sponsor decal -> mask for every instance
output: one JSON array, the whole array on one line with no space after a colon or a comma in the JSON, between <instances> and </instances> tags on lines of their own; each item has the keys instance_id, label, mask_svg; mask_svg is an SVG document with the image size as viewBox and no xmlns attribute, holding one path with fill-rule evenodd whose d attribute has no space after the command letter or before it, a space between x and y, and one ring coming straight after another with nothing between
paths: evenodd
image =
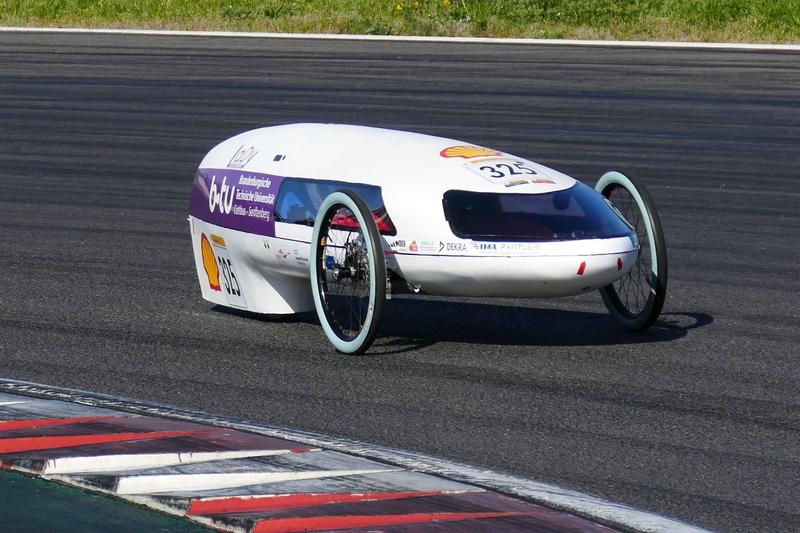
<instances>
[{"instance_id":1,"label":"sponsor decal","mask_svg":"<svg viewBox=\"0 0 800 533\"><path fill-rule=\"evenodd\" d=\"M460 158L469 159L481 157L500 156L503 154L497 151L477 146L467 145L459 145L457 146L452 146L444 149L440 152L440 156L444 158Z\"/></svg>"},{"instance_id":2,"label":"sponsor decal","mask_svg":"<svg viewBox=\"0 0 800 533\"><path fill-rule=\"evenodd\" d=\"M264 204L273 205L275 200L275 194L273 193L263 194L257 190L255 191L244 191L240 190L236 193L235 198L237 200L242 200L251 202L255 202Z\"/></svg>"},{"instance_id":3,"label":"sponsor decal","mask_svg":"<svg viewBox=\"0 0 800 533\"><path fill-rule=\"evenodd\" d=\"M309 263L309 258L301 254L299 250L295 249L294 249L292 253L292 255L298 264L303 265L308 265Z\"/></svg>"},{"instance_id":4,"label":"sponsor decal","mask_svg":"<svg viewBox=\"0 0 800 533\"><path fill-rule=\"evenodd\" d=\"M228 168L240 169L245 167L255 156L258 152L254 146L241 145L228 164Z\"/></svg>"},{"instance_id":5,"label":"sponsor decal","mask_svg":"<svg viewBox=\"0 0 800 533\"><path fill-rule=\"evenodd\" d=\"M270 220L271 211L258 205L270 206L274 205L275 193L262 193L257 189L262 186L269 187L271 183L270 179L262 180L250 177L240 176L239 184L256 185L256 190L241 190L227 184L227 176L224 176L218 188L216 181L217 177L213 174L210 185L208 203L211 214L218 210L220 214L233 214L239 216L246 216ZM256 205L245 206L244 202L255 203ZM243 202L234 204L234 200Z\"/></svg>"},{"instance_id":6,"label":"sponsor decal","mask_svg":"<svg viewBox=\"0 0 800 533\"><path fill-rule=\"evenodd\" d=\"M204 269L209 279L209 284L212 290L224 293L229 304L235 307L246 308L246 304L239 281L224 238L218 235L210 234L210 242L206 234L201 234L201 251Z\"/></svg>"},{"instance_id":7,"label":"sponsor decal","mask_svg":"<svg viewBox=\"0 0 800 533\"><path fill-rule=\"evenodd\" d=\"M464 163L467 168L490 182L508 187L512 187L530 184L557 184L555 180L539 175L534 163L526 160L506 157L486 159Z\"/></svg>"},{"instance_id":8,"label":"sponsor decal","mask_svg":"<svg viewBox=\"0 0 800 533\"><path fill-rule=\"evenodd\" d=\"M480 242L472 241L471 244L472 249L474 252L482 255L495 256L502 254L501 249L501 244L494 242Z\"/></svg>"},{"instance_id":9,"label":"sponsor decal","mask_svg":"<svg viewBox=\"0 0 800 533\"><path fill-rule=\"evenodd\" d=\"M408 241L399 239L388 244L394 249L407 243L407 251L414 253L427 253L447 255L462 255L491 256L537 254L541 252L541 245L533 242L493 242L466 240L462 241L424 240L416 240Z\"/></svg>"},{"instance_id":10,"label":"sponsor decal","mask_svg":"<svg viewBox=\"0 0 800 533\"><path fill-rule=\"evenodd\" d=\"M471 241L471 249L475 252L483 255L496 256L506 255L508 256L534 254L541 252L541 246L536 243L514 242L491 242Z\"/></svg>"},{"instance_id":11,"label":"sponsor decal","mask_svg":"<svg viewBox=\"0 0 800 533\"><path fill-rule=\"evenodd\" d=\"M207 236L203 233L201 233L201 252L203 267L208 278L210 288L215 291L221 291L221 288L219 278L219 270L217 266L217 261L214 252Z\"/></svg>"},{"instance_id":12,"label":"sponsor decal","mask_svg":"<svg viewBox=\"0 0 800 533\"><path fill-rule=\"evenodd\" d=\"M280 249L276 251L276 257L280 260L281 260L285 261L290 255L288 252L282 249Z\"/></svg>"},{"instance_id":13,"label":"sponsor decal","mask_svg":"<svg viewBox=\"0 0 800 533\"><path fill-rule=\"evenodd\" d=\"M230 187L227 183L227 176L223 177L222 181L218 187L216 174L212 178L209 189L208 202L209 211L213 213L216 209L222 214L226 214L230 213L232 208L234 199L235 187Z\"/></svg>"},{"instance_id":14,"label":"sponsor decal","mask_svg":"<svg viewBox=\"0 0 800 533\"><path fill-rule=\"evenodd\" d=\"M430 240L423 240L419 242L419 247L420 251L425 252L434 252L438 251L439 247L439 242Z\"/></svg>"},{"instance_id":15,"label":"sponsor decal","mask_svg":"<svg viewBox=\"0 0 800 533\"><path fill-rule=\"evenodd\" d=\"M259 173L238 171L227 169L200 169L197 174L192 189L189 214L201 220L224 227L264 236L274 236L274 211L277 193L283 178Z\"/></svg>"},{"instance_id":16,"label":"sponsor decal","mask_svg":"<svg viewBox=\"0 0 800 533\"><path fill-rule=\"evenodd\" d=\"M453 252L462 253L467 251L467 244L463 242L448 242L437 240L412 240L408 245L408 252L427 253L434 253ZM404 244L406 242L401 240Z\"/></svg>"},{"instance_id":17,"label":"sponsor decal","mask_svg":"<svg viewBox=\"0 0 800 533\"><path fill-rule=\"evenodd\" d=\"M390 243L390 248L394 250L396 249L405 250L407 247L406 240L402 239L397 239Z\"/></svg>"},{"instance_id":18,"label":"sponsor decal","mask_svg":"<svg viewBox=\"0 0 800 533\"><path fill-rule=\"evenodd\" d=\"M441 251L444 250L448 252L467 252L467 248L466 244L459 242L451 242L443 243L445 242L440 242L439 250Z\"/></svg>"},{"instance_id":19,"label":"sponsor decal","mask_svg":"<svg viewBox=\"0 0 800 533\"><path fill-rule=\"evenodd\" d=\"M541 245L537 243L525 242L510 242L508 243L474 243L473 247L482 254L499 256L500 255L514 256L523 255L539 255L542 251Z\"/></svg>"}]
</instances>

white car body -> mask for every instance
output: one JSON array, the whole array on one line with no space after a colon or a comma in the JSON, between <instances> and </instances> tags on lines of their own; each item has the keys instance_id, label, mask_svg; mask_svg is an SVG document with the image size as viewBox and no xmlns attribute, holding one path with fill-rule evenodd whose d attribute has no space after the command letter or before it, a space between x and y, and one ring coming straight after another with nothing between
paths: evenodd
<instances>
[{"instance_id":1,"label":"white car body","mask_svg":"<svg viewBox=\"0 0 800 533\"><path fill-rule=\"evenodd\" d=\"M193 185L189 219L197 273L204 298L213 303L271 315L313 310L309 263L312 226L275 220L275 202L287 177L379 186L384 205L397 234L381 236L388 270L406 281L412 290L437 295L516 297L566 296L604 287L629 272L638 256L638 243L635 236L547 241L513 240L507 241L460 238L454 234L442 208L444 193L453 190L493 193L539 194L570 189L577 182L565 174L510 154L444 138L406 132L347 125L319 124L297 124L256 129L233 137L214 147L203 159ZM516 174L497 179L492 176L517 170ZM212 251L218 271L209 263Z\"/></svg>"}]
</instances>

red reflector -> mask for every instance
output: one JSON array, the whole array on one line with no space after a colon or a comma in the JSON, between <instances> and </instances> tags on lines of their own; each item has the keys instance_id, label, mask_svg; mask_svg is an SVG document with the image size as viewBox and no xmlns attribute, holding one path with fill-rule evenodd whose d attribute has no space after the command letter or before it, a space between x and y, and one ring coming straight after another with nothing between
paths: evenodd
<instances>
[{"instance_id":1,"label":"red reflector","mask_svg":"<svg viewBox=\"0 0 800 533\"><path fill-rule=\"evenodd\" d=\"M617 264L618 270L618 271L622 270L623 266L623 263L622 258L618 258Z\"/></svg>"},{"instance_id":2,"label":"red reflector","mask_svg":"<svg viewBox=\"0 0 800 533\"><path fill-rule=\"evenodd\" d=\"M586 263L584 260L580 265L576 274L581 276L584 274L586 267Z\"/></svg>"}]
</instances>

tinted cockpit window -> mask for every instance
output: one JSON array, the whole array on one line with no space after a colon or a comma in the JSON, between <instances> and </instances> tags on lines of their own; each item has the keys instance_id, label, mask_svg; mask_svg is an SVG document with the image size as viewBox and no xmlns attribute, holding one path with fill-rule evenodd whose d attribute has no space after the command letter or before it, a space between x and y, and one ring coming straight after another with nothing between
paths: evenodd
<instances>
[{"instance_id":1,"label":"tinted cockpit window","mask_svg":"<svg viewBox=\"0 0 800 533\"><path fill-rule=\"evenodd\" d=\"M632 230L600 194L593 189L577 182L572 188L556 192L539 194L504 194L451 190L444 194L444 211L454 234L460 237L482 240L533 241L567 240L618 237L632 235Z\"/></svg>"},{"instance_id":2,"label":"tinted cockpit window","mask_svg":"<svg viewBox=\"0 0 800 533\"><path fill-rule=\"evenodd\" d=\"M355 192L367 205L372 212L381 234L397 234L387 214L384 206L380 187L371 185L322 180L315 180L296 178L288 178L283 181L276 200L275 221L313 226L319 207L327 196L336 191L349 190Z\"/></svg>"}]
</instances>

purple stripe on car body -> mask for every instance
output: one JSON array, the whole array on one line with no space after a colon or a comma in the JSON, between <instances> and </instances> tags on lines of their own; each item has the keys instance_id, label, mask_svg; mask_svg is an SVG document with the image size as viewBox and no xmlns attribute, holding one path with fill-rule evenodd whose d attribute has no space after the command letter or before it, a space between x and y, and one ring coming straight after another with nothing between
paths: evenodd
<instances>
[{"instance_id":1,"label":"purple stripe on car body","mask_svg":"<svg viewBox=\"0 0 800 533\"><path fill-rule=\"evenodd\" d=\"M284 177L236 169L199 169L194 180L190 200L190 214L203 221L227 228L264 236L275 236L274 209L278 191Z\"/></svg>"}]
</instances>

